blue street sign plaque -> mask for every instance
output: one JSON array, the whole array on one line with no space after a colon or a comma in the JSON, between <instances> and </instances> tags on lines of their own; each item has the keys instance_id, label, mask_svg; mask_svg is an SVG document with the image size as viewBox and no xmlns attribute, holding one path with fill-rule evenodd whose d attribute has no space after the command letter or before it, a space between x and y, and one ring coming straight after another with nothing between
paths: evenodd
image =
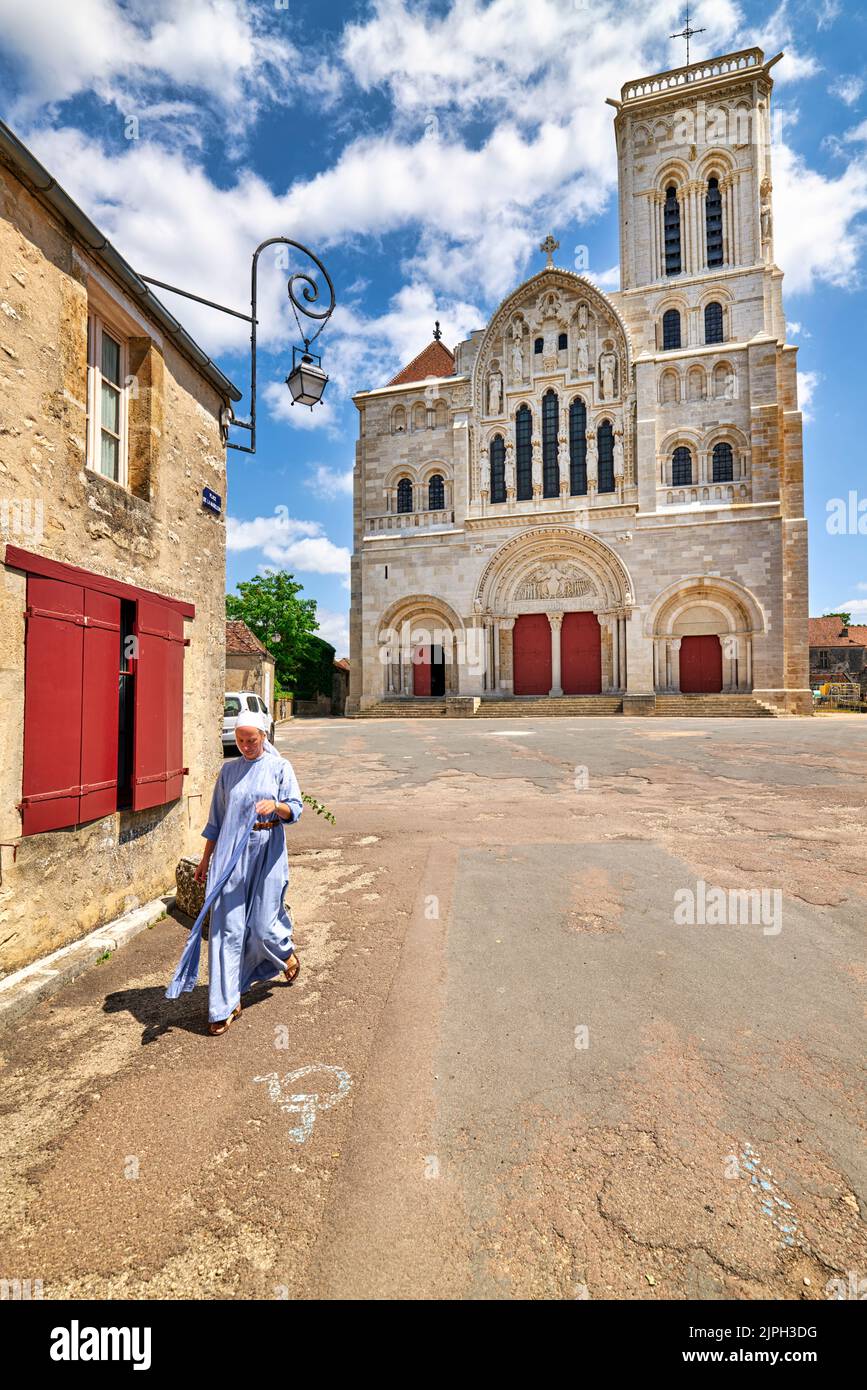
<instances>
[{"instance_id":1,"label":"blue street sign plaque","mask_svg":"<svg viewBox=\"0 0 867 1390\"><path fill-rule=\"evenodd\" d=\"M202 498L203 506L215 512L220 513L222 506L222 500L221 496L211 489L205 486L202 493Z\"/></svg>"}]
</instances>

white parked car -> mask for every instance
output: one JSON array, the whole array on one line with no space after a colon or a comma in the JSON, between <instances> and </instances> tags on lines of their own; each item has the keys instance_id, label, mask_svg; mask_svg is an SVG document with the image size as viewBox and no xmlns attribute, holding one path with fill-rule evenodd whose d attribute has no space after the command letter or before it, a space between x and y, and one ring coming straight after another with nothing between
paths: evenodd
<instances>
[{"instance_id":1,"label":"white parked car","mask_svg":"<svg viewBox=\"0 0 867 1390\"><path fill-rule=\"evenodd\" d=\"M224 712L222 732L223 749L236 749L235 734L237 718L243 709L265 714L269 721L268 739L273 742L274 734L274 722L267 706L260 696L253 692L224 692Z\"/></svg>"}]
</instances>

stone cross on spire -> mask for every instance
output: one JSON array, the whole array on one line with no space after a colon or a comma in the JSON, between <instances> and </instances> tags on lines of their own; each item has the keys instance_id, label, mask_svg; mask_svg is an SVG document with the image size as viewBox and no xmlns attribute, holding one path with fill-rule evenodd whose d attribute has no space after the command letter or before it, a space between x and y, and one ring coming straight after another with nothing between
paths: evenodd
<instances>
[{"instance_id":1,"label":"stone cross on spire","mask_svg":"<svg viewBox=\"0 0 867 1390\"><path fill-rule=\"evenodd\" d=\"M546 269L553 266L553 252L559 248L560 244L550 233L538 248L547 255Z\"/></svg>"}]
</instances>

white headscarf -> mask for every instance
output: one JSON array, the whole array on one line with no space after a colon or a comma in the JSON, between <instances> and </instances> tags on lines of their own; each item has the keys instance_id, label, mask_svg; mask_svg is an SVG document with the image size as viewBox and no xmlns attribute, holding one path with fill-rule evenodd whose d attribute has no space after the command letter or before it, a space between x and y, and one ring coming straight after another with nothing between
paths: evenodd
<instances>
[{"instance_id":1,"label":"white headscarf","mask_svg":"<svg viewBox=\"0 0 867 1390\"><path fill-rule=\"evenodd\" d=\"M267 736L270 726L270 722L267 716L260 711L242 710L236 718L236 730L243 727L254 728L266 734L263 751L281 757L278 751L270 741Z\"/></svg>"}]
</instances>

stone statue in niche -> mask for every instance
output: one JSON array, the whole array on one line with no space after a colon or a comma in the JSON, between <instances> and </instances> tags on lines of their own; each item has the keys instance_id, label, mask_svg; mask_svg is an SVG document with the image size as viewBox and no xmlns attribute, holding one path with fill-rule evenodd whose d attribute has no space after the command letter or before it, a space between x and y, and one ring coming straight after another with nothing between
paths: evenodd
<instances>
[{"instance_id":1,"label":"stone statue in niche","mask_svg":"<svg viewBox=\"0 0 867 1390\"><path fill-rule=\"evenodd\" d=\"M765 178L761 185L761 200L760 215L762 244L770 243L772 232L772 216L771 193L772 186L769 179Z\"/></svg>"},{"instance_id":2,"label":"stone statue in niche","mask_svg":"<svg viewBox=\"0 0 867 1390\"><path fill-rule=\"evenodd\" d=\"M581 333L585 334L588 326L588 311L586 303L582 302L579 306L578 311L578 326Z\"/></svg>"},{"instance_id":3,"label":"stone statue in niche","mask_svg":"<svg viewBox=\"0 0 867 1390\"><path fill-rule=\"evenodd\" d=\"M615 479L619 479L623 477L624 473L624 448L622 431L618 430L615 434L613 448L613 470Z\"/></svg>"},{"instance_id":4,"label":"stone statue in niche","mask_svg":"<svg viewBox=\"0 0 867 1390\"><path fill-rule=\"evenodd\" d=\"M615 399L616 389L616 377L617 359L615 353L609 350L604 352L600 358L600 368L601 396L603 400L608 401Z\"/></svg>"},{"instance_id":5,"label":"stone statue in niche","mask_svg":"<svg viewBox=\"0 0 867 1390\"><path fill-rule=\"evenodd\" d=\"M557 353L558 324L548 320L544 327L544 355L546 359L555 358Z\"/></svg>"},{"instance_id":6,"label":"stone statue in niche","mask_svg":"<svg viewBox=\"0 0 867 1390\"><path fill-rule=\"evenodd\" d=\"M511 359L513 379L517 382L523 382L524 376L524 360L523 331L520 323L516 322L512 329L512 338Z\"/></svg>"},{"instance_id":7,"label":"stone statue in niche","mask_svg":"<svg viewBox=\"0 0 867 1390\"><path fill-rule=\"evenodd\" d=\"M589 347L587 337L586 328L579 329L579 335L576 348L576 371L579 376L587 375L589 372Z\"/></svg>"},{"instance_id":8,"label":"stone statue in niche","mask_svg":"<svg viewBox=\"0 0 867 1390\"><path fill-rule=\"evenodd\" d=\"M598 481L598 460L596 430L588 429L586 433L587 444L586 457L586 466L588 487L596 488Z\"/></svg>"},{"instance_id":9,"label":"stone statue in niche","mask_svg":"<svg viewBox=\"0 0 867 1390\"><path fill-rule=\"evenodd\" d=\"M499 370L495 370L490 373L488 389L488 409L490 415L496 416L501 415L503 395L503 382L502 375Z\"/></svg>"},{"instance_id":10,"label":"stone statue in niche","mask_svg":"<svg viewBox=\"0 0 867 1390\"><path fill-rule=\"evenodd\" d=\"M532 449L532 486L534 495L540 494L542 487L542 467L541 444L537 436L534 434Z\"/></svg>"},{"instance_id":11,"label":"stone statue in niche","mask_svg":"<svg viewBox=\"0 0 867 1390\"><path fill-rule=\"evenodd\" d=\"M723 391L723 398L730 401L735 399L737 395L737 379L735 371L730 367L726 372Z\"/></svg>"},{"instance_id":12,"label":"stone statue in niche","mask_svg":"<svg viewBox=\"0 0 867 1390\"><path fill-rule=\"evenodd\" d=\"M514 452L512 440L511 439L506 442L505 467L505 483L507 494L514 494L515 488L515 475Z\"/></svg>"}]
</instances>

